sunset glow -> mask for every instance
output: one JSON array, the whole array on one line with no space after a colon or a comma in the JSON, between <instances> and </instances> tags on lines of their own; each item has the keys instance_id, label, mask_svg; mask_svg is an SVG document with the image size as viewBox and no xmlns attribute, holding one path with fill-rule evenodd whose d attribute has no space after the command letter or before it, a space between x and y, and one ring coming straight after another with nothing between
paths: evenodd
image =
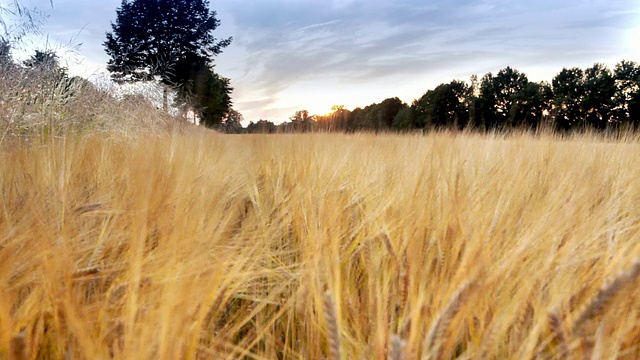
<instances>
[{"instance_id":1,"label":"sunset glow","mask_svg":"<svg viewBox=\"0 0 640 360\"><path fill-rule=\"evenodd\" d=\"M312 113L325 114L336 104L343 104L348 108L363 107L390 97L397 97L409 103L437 85L455 79L468 80L472 74L483 75L509 65L527 73L532 81L550 80L564 67L588 67L599 61L611 66L622 59L637 60L640 56L640 9L629 1L610 2L604 1L585 2L574 0L559 3L547 0L511 3L435 1L426 7L422 1L412 0L402 2L353 0L328 2L317 0L292 1L274 0L252 2L223 0L212 3L221 22L215 37L234 37L233 43L216 58L216 72L232 80L234 108L242 113L247 122L268 119L276 123L286 121L296 110L307 109ZM55 1L52 9L48 0L32 2L50 16L43 29L44 34L28 41L25 53L44 44L60 51L72 74L91 76L104 72L107 57L102 46L105 31L113 20L120 0L92 2L76 0Z\"/></svg>"}]
</instances>

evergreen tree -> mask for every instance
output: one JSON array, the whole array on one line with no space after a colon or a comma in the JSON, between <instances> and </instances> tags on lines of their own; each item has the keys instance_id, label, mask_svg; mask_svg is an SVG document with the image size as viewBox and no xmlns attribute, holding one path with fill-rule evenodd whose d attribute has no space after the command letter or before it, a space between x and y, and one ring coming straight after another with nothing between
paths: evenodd
<instances>
[{"instance_id":1,"label":"evergreen tree","mask_svg":"<svg viewBox=\"0 0 640 360\"><path fill-rule=\"evenodd\" d=\"M35 50L35 54L28 59L24 61L24 65L29 68L34 69L51 72L55 72L66 73L66 68L61 67L59 61L59 57L54 51L50 50Z\"/></svg>"}]
</instances>

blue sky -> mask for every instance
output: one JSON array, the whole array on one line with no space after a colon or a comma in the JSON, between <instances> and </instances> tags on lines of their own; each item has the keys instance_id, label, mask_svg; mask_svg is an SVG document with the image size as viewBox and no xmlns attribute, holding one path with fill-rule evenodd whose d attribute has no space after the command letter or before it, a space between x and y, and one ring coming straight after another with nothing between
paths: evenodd
<instances>
[{"instance_id":1,"label":"blue sky","mask_svg":"<svg viewBox=\"0 0 640 360\"><path fill-rule=\"evenodd\" d=\"M600 61L612 67L622 59L640 61L640 1L618 0L509 1L505 0L394 1L379 0L222 0L209 2L223 24L215 33L220 37L234 36L234 42L216 60L216 71L232 80L235 108L249 120L267 119L277 122L284 121L297 110L305 108L314 113L327 113L334 104L342 104L350 108L367 105L395 95L408 103L441 83L456 79L468 80L472 74L484 75L509 65L525 72L532 81L549 80L565 66L586 67ZM53 9L47 0L23 0L25 4L41 8L50 16L43 30L47 35L33 41L38 44L46 40L68 58L71 71L86 76L102 73L107 58L102 46L105 31L109 30L121 0L55 0Z\"/></svg>"}]
</instances>

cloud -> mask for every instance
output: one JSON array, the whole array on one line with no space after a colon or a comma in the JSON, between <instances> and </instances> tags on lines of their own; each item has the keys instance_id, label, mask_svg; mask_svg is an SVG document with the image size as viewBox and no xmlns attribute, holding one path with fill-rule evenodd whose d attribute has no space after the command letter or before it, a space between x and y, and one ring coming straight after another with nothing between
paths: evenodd
<instances>
[{"instance_id":1,"label":"cloud","mask_svg":"<svg viewBox=\"0 0 640 360\"><path fill-rule=\"evenodd\" d=\"M640 51L631 47L630 34L640 34L640 9L633 0L550 0L528 1L490 0L333 0L219 0L211 3L222 23L215 35L221 38L233 35L235 41L216 60L216 71L232 79L235 106L249 120L267 117L276 121L285 120L291 112L303 107L322 106L327 102L354 103L363 106L397 95L409 102L441 82L496 70L508 65L534 72L536 77L549 79L564 66L584 66L599 61L628 58ZM51 37L63 42L81 30L75 38L76 43L83 43L79 53L91 66L98 67L108 60L101 45L121 0L54 0L54 10L48 11L48 0L38 0L36 5L51 13L48 25Z\"/></svg>"},{"instance_id":2,"label":"cloud","mask_svg":"<svg viewBox=\"0 0 640 360\"><path fill-rule=\"evenodd\" d=\"M333 20L325 22L309 25L305 26L301 28L297 29L297 31L303 31L320 28L321 27L323 27L335 24L340 22L340 20Z\"/></svg>"}]
</instances>

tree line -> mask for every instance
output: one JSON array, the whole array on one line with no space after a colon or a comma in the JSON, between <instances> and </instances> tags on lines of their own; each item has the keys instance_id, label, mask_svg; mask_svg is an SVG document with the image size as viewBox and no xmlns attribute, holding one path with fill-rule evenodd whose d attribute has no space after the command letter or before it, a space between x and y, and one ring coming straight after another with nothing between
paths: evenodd
<instances>
[{"instance_id":1,"label":"tree line","mask_svg":"<svg viewBox=\"0 0 640 360\"><path fill-rule=\"evenodd\" d=\"M530 82L525 74L508 66L495 73L487 73L480 79L474 75L469 82L455 80L439 85L408 105L395 96L362 108L349 110L342 106L334 106L330 115L311 115L305 110L298 111L285 123L276 125L266 119L250 123L246 129L248 133L266 132L345 131L403 131L441 129L461 130L466 129L486 131L516 129L538 130L542 128L565 132L590 128L600 130L627 128L637 129L640 124L640 65L635 62L622 60L612 70L599 62L586 69L564 67L550 82Z\"/></svg>"},{"instance_id":2,"label":"tree line","mask_svg":"<svg viewBox=\"0 0 640 360\"><path fill-rule=\"evenodd\" d=\"M630 61L621 61L612 69L598 63L586 69L564 68L550 82L531 82L524 73L510 67L499 70L496 74L488 73L479 79L475 74L469 81L454 80L437 86L408 105L395 96L362 108L349 110L342 106L334 106L330 115L311 115L305 110L297 111L287 122L277 125L267 120L252 122L245 128L241 127L242 115L232 109L230 80L215 72L213 59L231 44L232 38L218 39L212 35L220 24L215 11L210 11L208 0L122 0L110 32L106 32L105 50L110 59L107 65L113 80L119 83L150 81L161 84L164 89L163 108L168 108L168 93L171 89L176 96L174 106L197 115L202 125L233 133L245 132L254 133L326 131L404 131L438 129L472 129L476 130L537 129L541 128L568 131L590 128L599 130L625 128L637 128L640 124L640 64ZM7 57L8 51L6 39L0 37L0 57Z\"/></svg>"},{"instance_id":3,"label":"tree line","mask_svg":"<svg viewBox=\"0 0 640 360\"><path fill-rule=\"evenodd\" d=\"M203 125L232 133L246 132L257 133L324 131L410 131L420 129L474 129L478 130L533 129L545 128L566 131L589 128L600 130L623 127L637 128L640 122L640 67L636 62L622 61L612 70L598 63L586 69L565 68L553 78L551 83L530 81L524 73L510 67L499 70L496 74L488 73L481 78L473 75L469 82L458 80L439 85L408 105L396 97L361 108L351 110L336 105L328 116L311 115L305 110L297 111L287 122L277 125L267 120L251 121L246 129L241 127L242 115L232 110L230 81L213 71L213 58L231 43L231 39L216 39L212 34L220 24L215 11L210 11L208 0L122 0L112 31L106 34L105 49L110 56L108 68L116 82L143 81L157 80L167 89L172 88L178 97L176 105L197 113Z\"/></svg>"}]
</instances>

